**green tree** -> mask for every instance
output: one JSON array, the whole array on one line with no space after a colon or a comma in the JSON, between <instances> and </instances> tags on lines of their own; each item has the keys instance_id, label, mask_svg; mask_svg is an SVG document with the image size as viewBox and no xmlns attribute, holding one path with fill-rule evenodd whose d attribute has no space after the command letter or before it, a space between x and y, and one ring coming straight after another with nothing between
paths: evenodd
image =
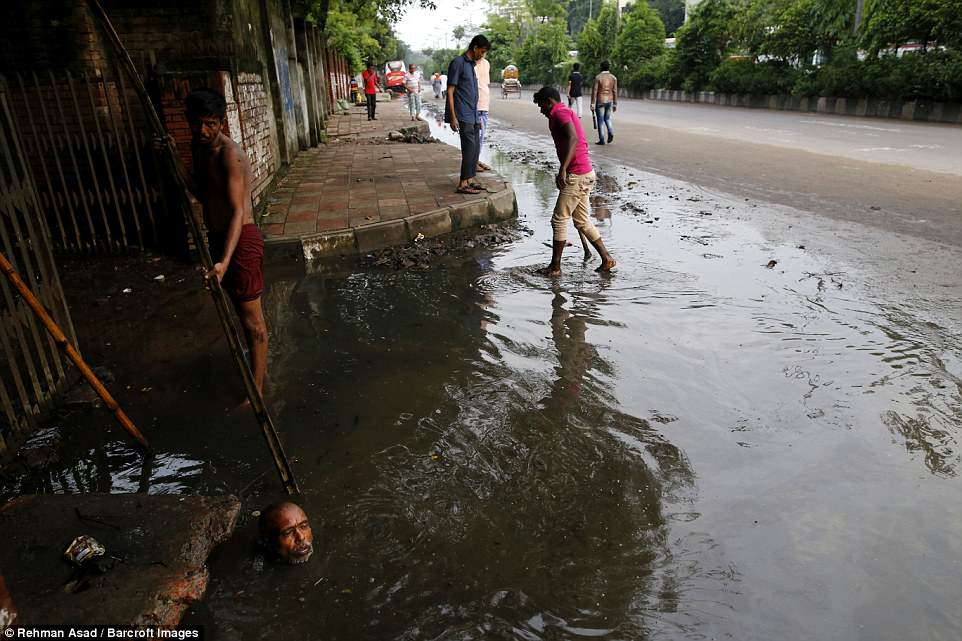
<instances>
[{"instance_id":1,"label":"green tree","mask_svg":"<svg viewBox=\"0 0 962 641\"><path fill-rule=\"evenodd\" d=\"M509 64L517 63L517 54L524 40L521 22L496 14L490 14L487 18L487 22L482 30L491 43L491 47L487 56L492 67L492 77L494 77L494 71L499 71Z\"/></svg>"},{"instance_id":2,"label":"green tree","mask_svg":"<svg viewBox=\"0 0 962 641\"><path fill-rule=\"evenodd\" d=\"M612 55L615 66L631 75L645 62L662 54L665 49L665 28L657 12L646 4L636 4L623 16L620 30L615 40Z\"/></svg>"},{"instance_id":3,"label":"green tree","mask_svg":"<svg viewBox=\"0 0 962 641\"><path fill-rule=\"evenodd\" d=\"M527 7L530 14L540 22L544 23L556 19L565 19L567 11L560 0L526 0Z\"/></svg>"},{"instance_id":4,"label":"green tree","mask_svg":"<svg viewBox=\"0 0 962 641\"><path fill-rule=\"evenodd\" d=\"M430 72L438 71L443 74L447 73L448 66L453 59L463 52L458 49L441 48L437 49L428 48L421 51L427 59L425 65L431 67Z\"/></svg>"},{"instance_id":5,"label":"green tree","mask_svg":"<svg viewBox=\"0 0 962 641\"><path fill-rule=\"evenodd\" d=\"M688 90L693 90L707 86L710 75L720 63L736 36L736 17L739 6L732 0L704 0L690 17L689 21L678 30L673 66L669 73L673 82Z\"/></svg>"},{"instance_id":6,"label":"green tree","mask_svg":"<svg viewBox=\"0 0 962 641\"><path fill-rule=\"evenodd\" d=\"M459 25L453 28L452 34L458 47L463 46L463 42L466 37L466 29L464 25Z\"/></svg>"},{"instance_id":7,"label":"green tree","mask_svg":"<svg viewBox=\"0 0 962 641\"><path fill-rule=\"evenodd\" d=\"M567 8L567 14L568 30L570 35L575 38L580 34L588 20L595 16L589 15L589 11L596 14L598 10L599 0L569 0Z\"/></svg>"},{"instance_id":8,"label":"green tree","mask_svg":"<svg viewBox=\"0 0 962 641\"><path fill-rule=\"evenodd\" d=\"M684 0L648 0L648 4L657 11L664 25L665 30L668 35L674 34L677 29L684 23L685 13L685 4Z\"/></svg>"},{"instance_id":9,"label":"green tree","mask_svg":"<svg viewBox=\"0 0 962 641\"><path fill-rule=\"evenodd\" d=\"M518 56L518 63L523 76L522 81L529 84L534 83L552 84L560 81L558 77L559 73L555 66L566 61L568 57L569 43L564 22L558 21L539 24L533 32L525 39Z\"/></svg>"},{"instance_id":10,"label":"green tree","mask_svg":"<svg viewBox=\"0 0 962 641\"><path fill-rule=\"evenodd\" d=\"M591 77L600 71L600 63L605 60L611 60L613 47L618 33L618 19L616 6L611 2L604 2L599 10L598 17L587 22L577 39L578 57L583 66L583 71L587 77Z\"/></svg>"},{"instance_id":11,"label":"green tree","mask_svg":"<svg viewBox=\"0 0 962 641\"><path fill-rule=\"evenodd\" d=\"M894 49L909 42L917 42L923 45L923 49L927 49L928 45L957 47L962 46L962 0L867 0L866 18L862 26L862 42L874 53L890 48Z\"/></svg>"}]
</instances>

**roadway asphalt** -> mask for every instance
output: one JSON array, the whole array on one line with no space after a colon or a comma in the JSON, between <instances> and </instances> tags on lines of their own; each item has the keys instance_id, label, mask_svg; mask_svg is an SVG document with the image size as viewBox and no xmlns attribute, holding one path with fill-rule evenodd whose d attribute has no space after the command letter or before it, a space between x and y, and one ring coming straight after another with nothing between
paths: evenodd
<instances>
[{"instance_id":1,"label":"roadway asphalt","mask_svg":"<svg viewBox=\"0 0 962 641\"><path fill-rule=\"evenodd\" d=\"M595 146L586 106L582 122L594 156L606 158L629 166L745 197L781 204L846 221L858 223L962 247L962 127L879 119L734 108L645 100L620 99L618 112L614 116L615 144ZM546 135L548 125L531 101L531 92L525 92L521 99L493 97L491 114L502 128Z\"/></svg>"}]
</instances>

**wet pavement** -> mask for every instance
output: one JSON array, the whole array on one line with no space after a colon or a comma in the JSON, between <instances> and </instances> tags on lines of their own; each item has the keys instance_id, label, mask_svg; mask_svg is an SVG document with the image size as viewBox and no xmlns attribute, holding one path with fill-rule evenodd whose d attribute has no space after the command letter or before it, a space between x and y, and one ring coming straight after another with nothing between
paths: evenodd
<instances>
[{"instance_id":1,"label":"wet pavement","mask_svg":"<svg viewBox=\"0 0 962 641\"><path fill-rule=\"evenodd\" d=\"M495 133L490 163L515 186L519 207L518 230L505 243L444 252L422 270L344 261L319 265L306 277L302 266L271 264L265 302L271 336L269 399L315 526L315 557L307 567L261 567L253 562L251 520L212 556L209 596L186 618L214 639L739 639L954 639L962 636L962 503L959 499L962 419L962 260L954 247L719 194L629 168L602 164L593 216L619 266L612 276L601 276L571 247L557 281L535 274L547 262L554 159L548 138ZM154 414L148 433L160 456L149 469L118 439L106 444L80 427L45 474L5 483L3 492L141 489L161 493L235 492L249 514L280 494L251 418L223 413L234 378L201 298L169 294L164 344L165 364L146 364L137 373L150 401L131 398L133 415ZM130 378L136 357L111 361L120 382ZM190 320L167 318L177 304Z\"/></svg>"}]
</instances>

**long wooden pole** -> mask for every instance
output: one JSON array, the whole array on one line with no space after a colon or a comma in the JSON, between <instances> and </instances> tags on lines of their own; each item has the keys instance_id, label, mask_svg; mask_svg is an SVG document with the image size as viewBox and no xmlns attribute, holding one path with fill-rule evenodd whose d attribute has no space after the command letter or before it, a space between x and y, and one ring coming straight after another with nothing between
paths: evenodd
<instances>
[{"instance_id":1,"label":"long wooden pole","mask_svg":"<svg viewBox=\"0 0 962 641\"><path fill-rule=\"evenodd\" d=\"M227 299L217 278L208 279L214 304L236 366L242 378L251 407L257 419L283 485L290 495L298 495L300 491L274 425L242 351L240 339L232 319ZM147 93L141 78L127 51L113 27L106 13L97 0L88 0L93 13L99 19L107 37L111 42L139 97L155 132L160 135L165 135L165 128ZM200 225L186 198L179 198L180 204L188 224L203 265L208 272L213 268L213 262L200 230ZM173 151L168 144L164 156L169 173L175 177L184 192L188 190L178 172Z\"/></svg>"},{"instance_id":2,"label":"long wooden pole","mask_svg":"<svg viewBox=\"0 0 962 641\"><path fill-rule=\"evenodd\" d=\"M62 331L40 302L16 272L13 266L4 254L0 251L0 269L41 322L56 344L69 360L78 368L82 375L99 396L121 425L147 452L151 451L148 441L132 422L106 388L82 358L79 353L68 340Z\"/></svg>"}]
</instances>

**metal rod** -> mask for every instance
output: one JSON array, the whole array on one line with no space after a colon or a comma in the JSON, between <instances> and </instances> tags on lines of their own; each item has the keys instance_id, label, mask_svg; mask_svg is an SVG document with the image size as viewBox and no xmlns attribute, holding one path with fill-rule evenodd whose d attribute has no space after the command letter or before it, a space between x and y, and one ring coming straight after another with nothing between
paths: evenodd
<instances>
[{"instance_id":1,"label":"metal rod","mask_svg":"<svg viewBox=\"0 0 962 641\"><path fill-rule=\"evenodd\" d=\"M110 192L113 202L120 233L120 243L124 249L128 248L125 225L123 219L110 161L107 151L99 119L89 76L84 71L82 78L87 89L87 93L91 110L91 114L94 121L97 138L107 175ZM139 248L143 249L143 245L141 240Z\"/></svg>"},{"instance_id":2,"label":"metal rod","mask_svg":"<svg viewBox=\"0 0 962 641\"><path fill-rule=\"evenodd\" d=\"M149 192L137 144L136 131L133 120L126 93L126 88L122 72L118 71L118 75L120 95L123 100L124 109L130 129L130 145L133 150L135 160L143 191L144 201L148 214L154 241L157 241L157 233L152 208L149 201Z\"/></svg>"},{"instance_id":3,"label":"metal rod","mask_svg":"<svg viewBox=\"0 0 962 641\"><path fill-rule=\"evenodd\" d=\"M136 206L133 190L127 167L127 162L123 148L123 142L120 129L118 129L117 120L119 114L114 113L110 98L106 75L98 70L98 74L101 76L108 112L108 119L112 126L115 143L117 147L120 163L129 200L131 213L140 246L143 247L142 235L138 212ZM122 110L118 94L118 110ZM115 89L119 92L119 85L115 82Z\"/></svg>"},{"instance_id":4,"label":"metal rod","mask_svg":"<svg viewBox=\"0 0 962 641\"><path fill-rule=\"evenodd\" d=\"M67 185L65 176L56 145L51 124L51 120L48 116L44 97L40 86L38 77L35 72L31 72L37 92L42 114L44 119L44 124L46 128L51 152L53 156L60 180L63 194L75 233L76 246L65 245L65 250L75 249L78 251L81 249L81 237L73 205L69 197L69 191ZM52 202L56 202L56 196L51 188L50 194Z\"/></svg>"},{"instance_id":5,"label":"metal rod","mask_svg":"<svg viewBox=\"0 0 962 641\"><path fill-rule=\"evenodd\" d=\"M136 427L69 341L55 322L50 316L16 272L4 254L0 251L0 269L55 340L59 347L80 371L82 375L114 415L123 428L141 445L149 452L150 446L143 435Z\"/></svg>"},{"instance_id":6,"label":"metal rod","mask_svg":"<svg viewBox=\"0 0 962 641\"><path fill-rule=\"evenodd\" d=\"M63 139L68 149L74 171L74 175L77 185L77 194L79 195L86 217L91 236L89 245L96 249L98 245L96 232L86 198L84 196L81 184L79 166L74 152L73 143L64 111L57 87L55 78L52 71L48 71L51 83L51 87L61 119L64 134ZM65 197L69 198L69 193L65 193Z\"/></svg>"},{"instance_id":7,"label":"metal rod","mask_svg":"<svg viewBox=\"0 0 962 641\"><path fill-rule=\"evenodd\" d=\"M90 176L94 187L95 199L99 207L102 217L107 246L110 249L114 249L113 235L107 218L107 214L103 202L103 196L100 189L97 173L90 150L91 143L86 133L83 115L80 108L71 74L68 69L65 73L70 94L76 113L82 145L90 170ZM81 178L78 173L78 190L82 195L85 191L81 185Z\"/></svg>"},{"instance_id":8,"label":"metal rod","mask_svg":"<svg viewBox=\"0 0 962 641\"><path fill-rule=\"evenodd\" d=\"M233 358L244 383L245 389L282 483L290 495L299 494L299 489L281 442L259 391L254 384L253 376L241 348L240 338L232 321L226 297L217 278L209 280L211 294ZM142 103L149 121L156 133L162 136L165 132L163 124L148 95L138 72L98 0L88 0L94 14L100 21L107 36L127 71ZM183 196L179 199L203 265L209 271L213 265L207 246L201 235L200 227L192 208ZM176 162L173 151L168 145L165 157L167 170L176 178L185 194L186 188L176 169Z\"/></svg>"}]
</instances>

